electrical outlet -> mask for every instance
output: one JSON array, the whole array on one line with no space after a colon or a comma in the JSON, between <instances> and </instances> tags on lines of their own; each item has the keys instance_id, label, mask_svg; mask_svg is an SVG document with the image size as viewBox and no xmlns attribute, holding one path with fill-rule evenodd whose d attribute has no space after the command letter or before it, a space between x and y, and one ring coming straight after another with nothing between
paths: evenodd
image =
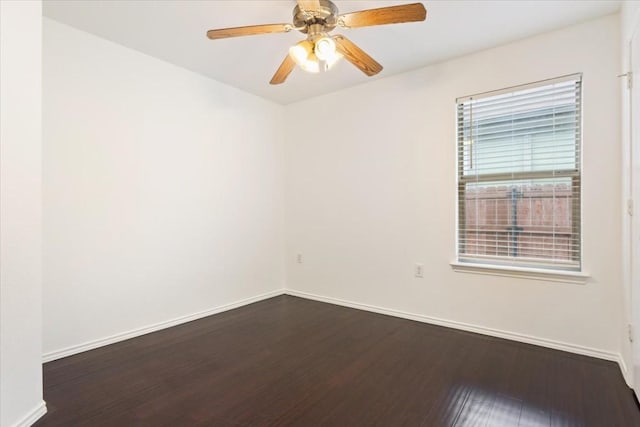
<instances>
[{"instance_id":1,"label":"electrical outlet","mask_svg":"<svg viewBox=\"0 0 640 427\"><path fill-rule=\"evenodd\" d=\"M423 278L424 276L424 265L416 262L414 271L416 279L417 278Z\"/></svg>"},{"instance_id":2,"label":"electrical outlet","mask_svg":"<svg viewBox=\"0 0 640 427\"><path fill-rule=\"evenodd\" d=\"M298 263L300 264L303 263L303 257L301 253L298 253L296 257L297 264Z\"/></svg>"}]
</instances>

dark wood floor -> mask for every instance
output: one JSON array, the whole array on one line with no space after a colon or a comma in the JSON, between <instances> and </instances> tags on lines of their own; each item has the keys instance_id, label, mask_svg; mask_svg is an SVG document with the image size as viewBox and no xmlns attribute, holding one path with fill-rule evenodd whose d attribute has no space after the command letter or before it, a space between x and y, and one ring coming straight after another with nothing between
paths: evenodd
<instances>
[{"instance_id":1,"label":"dark wood floor","mask_svg":"<svg viewBox=\"0 0 640 427\"><path fill-rule=\"evenodd\" d=\"M640 412L615 363L489 337L287 296L283 296L49 363L44 365L45 398L49 411L36 426L291 426L567 426L640 426Z\"/></svg>"}]
</instances>

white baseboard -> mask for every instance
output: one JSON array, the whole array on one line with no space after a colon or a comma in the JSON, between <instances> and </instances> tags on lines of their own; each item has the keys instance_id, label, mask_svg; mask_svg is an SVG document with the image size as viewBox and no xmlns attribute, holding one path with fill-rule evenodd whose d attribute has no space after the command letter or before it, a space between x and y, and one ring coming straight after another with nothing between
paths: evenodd
<instances>
[{"instance_id":1,"label":"white baseboard","mask_svg":"<svg viewBox=\"0 0 640 427\"><path fill-rule=\"evenodd\" d=\"M618 363L624 378L628 386L632 387L631 377L624 360L620 354L603 350L507 331L417 314L365 304L288 289L280 289L270 292L206 310L136 329L46 353L43 356L43 362L47 362L153 332L212 315L233 309L256 302L284 294L377 313L481 334L545 347L606 360ZM36 417L34 421L46 412L46 407L42 401L43 412ZM21 422L15 426L28 425Z\"/></svg>"},{"instance_id":2,"label":"white baseboard","mask_svg":"<svg viewBox=\"0 0 640 427\"><path fill-rule=\"evenodd\" d=\"M322 296L296 290L286 289L285 294L333 304L377 313L461 330L530 344L611 361L618 363L627 384L631 386L626 365L621 355L617 353L539 337L475 325L396 310L379 307L335 298Z\"/></svg>"},{"instance_id":3,"label":"white baseboard","mask_svg":"<svg viewBox=\"0 0 640 427\"><path fill-rule=\"evenodd\" d=\"M150 325L98 339L46 353L43 356L43 363L69 356L100 347L136 337L191 321L233 309L266 299L281 295L285 293L285 289L280 289L206 310Z\"/></svg>"},{"instance_id":4,"label":"white baseboard","mask_svg":"<svg viewBox=\"0 0 640 427\"><path fill-rule=\"evenodd\" d=\"M631 373L628 369L625 361L621 354L618 354L618 359L616 360L619 366L626 383L630 388L634 388L633 379Z\"/></svg>"},{"instance_id":5,"label":"white baseboard","mask_svg":"<svg viewBox=\"0 0 640 427\"><path fill-rule=\"evenodd\" d=\"M47 410L45 401L42 401L37 405L27 414L21 419L14 424L13 423L13 427L30 427L38 420L44 415L46 414Z\"/></svg>"}]
</instances>

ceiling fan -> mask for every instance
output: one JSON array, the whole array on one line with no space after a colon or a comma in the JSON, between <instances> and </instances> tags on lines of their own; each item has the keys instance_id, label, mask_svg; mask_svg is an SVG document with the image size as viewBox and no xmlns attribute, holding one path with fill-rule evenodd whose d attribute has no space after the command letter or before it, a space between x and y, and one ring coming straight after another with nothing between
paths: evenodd
<instances>
[{"instance_id":1,"label":"ceiling fan","mask_svg":"<svg viewBox=\"0 0 640 427\"><path fill-rule=\"evenodd\" d=\"M206 37L213 40L225 38L272 33L282 33L296 30L307 35L306 39L299 42L289 49L289 52L269 83L274 85L283 83L296 65L308 72L328 71L342 56L368 76L372 76L380 72L383 67L355 44L342 35L328 35L337 25L344 29L389 24L422 21L426 20L426 9L422 3L416 3L357 11L340 15L335 4L329 0L298 0L293 10L293 24L268 24L209 30Z\"/></svg>"}]
</instances>

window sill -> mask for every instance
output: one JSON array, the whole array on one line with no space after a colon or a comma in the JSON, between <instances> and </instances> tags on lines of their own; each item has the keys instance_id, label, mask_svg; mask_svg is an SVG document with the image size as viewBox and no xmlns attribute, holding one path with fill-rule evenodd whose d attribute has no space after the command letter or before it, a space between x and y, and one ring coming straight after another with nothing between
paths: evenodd
<instances>
[{"instance_id":1,"label":"window sill","mask_svg":"<svg viewBox=\"0 0 640 427\"><path fill-rule=\"evenodd\" d=\"M574 284L585 284L590 277L587 273L569 271L565 271L519 267L492 265L462 262L450 262L452 269L456 272L478 274L529 279L546 281L551 282L558 282Z\"/></svg>"}]
</instances>

